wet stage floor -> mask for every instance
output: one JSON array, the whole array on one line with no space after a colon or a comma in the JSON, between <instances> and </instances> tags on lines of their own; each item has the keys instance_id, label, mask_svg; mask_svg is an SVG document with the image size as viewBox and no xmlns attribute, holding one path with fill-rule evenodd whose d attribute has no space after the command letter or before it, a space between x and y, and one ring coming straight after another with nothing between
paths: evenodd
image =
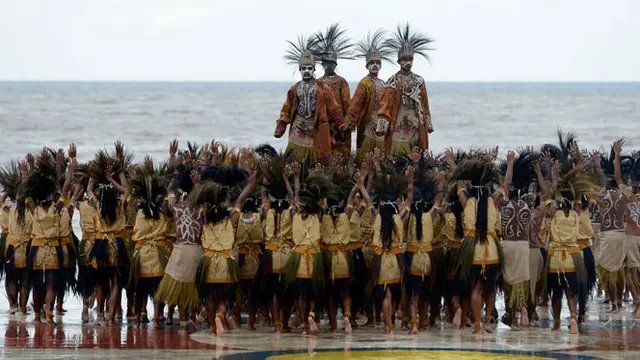
<instances>
[{"instance_id":1,"label":"wet stage floor","mask_svg":"<svg viewBox=\"0 0 640 360\"><path fill-rule=\"evenodd\" d=\"M306 359L322 360L355 359L456 359L460 360L481 359L640 359L640 322L635 322L630 315L631 303L627 303L619 314L609 315L601 298L594 298L591 302L587 323L582 327L580 335L569 335L567 314L563 313L562 329L559 333L550 331L549 313L539 308L538 312L542 319L536 327L516 332L501 324L494 334L473 335L470 329L457 330L445 323L412 337L398 328L394 337L383 335L383 328L356 328L350 336L343 333L328 333L324 321L317 336L302 336L294 329L294 333L274 335L269 327L258 327L258 331L250 332L244 327L216 339L207 328L191 334L180 333L177 326L158 330L150 326L138 329L126 321L114 327L98 327L92 324L83 325L80 319L80 302L70 296L65 303L66 315L57 318L57 326L34 325L32 312L28 315L8 315L8 303L4 297L0 302L0 358L41 359L94 358L137 359L143 358L168 359L187 358L237 360L283 360ZM498 299L497 304L501 310L502 299Z\"/></svg>"}]
</instances>

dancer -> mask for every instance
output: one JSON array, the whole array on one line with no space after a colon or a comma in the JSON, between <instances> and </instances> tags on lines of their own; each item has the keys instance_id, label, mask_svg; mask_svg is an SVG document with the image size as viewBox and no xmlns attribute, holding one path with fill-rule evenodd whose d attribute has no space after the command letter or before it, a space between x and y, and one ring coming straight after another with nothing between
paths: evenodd
<instances>
[{"instance_id":1,"label":"dancer","mask_svg":"<svg viewBox=\"0 0 640 360\"><path fill-rule=\"evenodd\" d=\"M429 149L428 134L434 131L431 118L426 87L424 79L420 76L411 72L415 53L428 59L428 51L432 50L430 44L434 41L422 34L413 32L408 23L403 26L399 26L391 38L385 42L398 54L397 59L401 69L385 83L381 97L376 128L377 135L385 135L385 150L392 155L409 155L413 146L419 146L422 151Z\"/></svg>"},{"instance_id":2,"label":"dancer","mask_svg":"<svg viewBox=\"0 0 640 360\"><path fill-rule=\"evenodd\" d=\"M532 213L533 209L528 200L530 183L536 179L534 167L535 155L531 149L525 149L520 151L513 162L512 173L507 173L508 167L508 162L501 163L501 170L506 177L511 176L511 188L506 187L508 195L500 206L500 215L503 237L500 243L504 257L503 271L504 275L505 299L505 313L502 318L502 322L514 329L519 329L517 314L520 313L520 325L525 327L529 325L528 307L530 294L529 238Z\"/></svg>"},{"instance_id":3,"label":"dancer","mask_svg":"<svg viewBox=\"0 0 640 360\"><path fill-rule=\"evenodd\" d=\"M95 271L96 281L96 297L98 304L98 313L95 325L102 326L105 322L105 304L108 297L108 321L110 325L115 325L117 311L120 307L121 291L128 278L130 267L129 259L123 237L126 219L125 209L128 205L124 196L127 192L122 163L111 157L106 152L100 151L96 155L90 169L91 177L87 189L90 205L96 209L94 220L95 232L94 237L95 241L89 253L88 259ZM114 173L119 175L122 183L119 183L112 177Z\"/></svg>"},{"instance_id":4,"label":"dancer","mask_svg":"<svg viewBox=\"0 0 640 360\"><path fill-rule=\"evenodd\" d=\"M627 285L632 295L635 304L634 315L634 319L640 319L640 194L640 161L637 156L633 160L633 164L630 172L629 185L626 185L622 177L621 164L621 153L625 142L622 140L616 142L614 146L615 156L615 180L622 192L626 209L625 242L624 246L625 250L625 264Z\"/></svg>"},{"instance_id":5,"label":"dancer","mask_svg":"<svg viewBox=\"0 0 640 360\"><path fill-rule=\"evenodd\" d=\"M252 175L235 201L234 208L227 208L228 193L226 186L207 179L198 184L191 196L192 201L195 206L201 206L205 215L202 242L204 252L197 271L196 280L199 286L200 296L206 300L207 317L211 328L211 332L219 336L223 335L229 328L225 324L227 311L232 308L237 281L237 265L234 258L233 247L241 211L245 201L253 189L255 182L255 175ZM217 180L225 179L229 174L216 174Z\"/></svg>"},{"instance_id":6,"label":"dancer","mask_svg":"<svg viewBox=\"0 0 640 360\"><path fill-rule=\"evenodd\" d=\"M337 305L342 305L344 319L345 333L351 333L352 329L351 322L352 299L351 295L352 287L352 280L355 275L353 256L350 245L351 239L351 218L354 214L354 205L356 192L360 192L364 198L369 199L362 179L359 174L354 174L356 182L351 181L351 173L346 169L333 169L332 182L337 185L332 193L327 195L326 208L321 220L322 242L324 249L324 264L326 275L328 306L331 330L337 331ZM359 212L364 211L363 207L355 210Z\"/></svg>"},{"instance_id":7,"label":"dancer","mask_svg":"<svg viewBox=\"0 0 640 360\"><path fill-rule=\"evenodd\" d=\"M67 197L76 163L76 158L72 158L67 169L66 179L59 198L55 200L58 176L50 158L48 149L44 148L34 168L28 170L29 176L26 182L27 194L26 202L32 218L31 244L28 255L27 264L27 283L33 292L35 322L40 323L43 309L47 324L51 325L55 324L52 311L56 297L60 291L64 290L66 283L66 274L64 270L64 262L66 247L61 246L60 235L60 227L63 211L68 211L70 201Z\"/></svg>"},{"instance_id":8,"label":"dancer","mask_svg":"<svg viewBox=\"0 0 640 360\"><path fill-rule=\"evenodd\" d=\"M135 301L134 305L135 323L140 328L142 321L143 306L149 297L154 299L154 314L153 321L155 328L160 328L160 320L163 315L163 304L155 298L155 294L162 279L169 255L170 244L166 237L168 227L167 206L166 189L162 186L159 177L141 174L129 179L130 193L133 201L135 201L133 207L138 209L135 222L132 240L135 247L128 286L135 291Z\"/></svg>"},{"instance_id":9,"label":"dancer","mask_svg":"<svg viewBox=\"0 0 640 360\"><path fill-rule=\"evenodd\" d=\"M13 315L19 311L26 315L29 293L29 289L26 285L27 254L29 253L29 242L32 229L31 224L31 217L27 212L24 185L28 177L26 160L19 162L14 162L0 170L0 184L3 189L1 203L3 204L1 216L6 227L6 249L4 258L3 269L5 276L5 287L10 306L9 314ZM16 200L12 203L8 198Z\"/></svg>"},{"instance_id":10,"label":"dancer","mask_svg":"<svg viewBox=\"0 0 640 360\"><path fill-rule=\"evenodd\" d=\"M351 153L351 130L343 120L346 115L350 105L351 99L351 95L348 82L342 77L336 74L335 70L338 65L338 59L351 59L353 45L350 39L346 37L345 30L341 29L337 23L328 27L325 32L319 32L316 34L317 44L317 50L320 55L321 64L324 70L324 75L318 81L326 85L330 92L340 111L341 117L335 120L333 116L329 116L330 134L332 142L332 154L348 157Z\"/></svg>"},{"instance_id":11,"label":"dancer","mask_svg":"<svg viewBox=\"0 0 640 360\"><path fill-rule=\"evenodd\" d=\"M490 323L495 304L495 296L502 270L503 258L501 248L497 244L497 233L500 229L498 204L502 201L506 191L510 186L515 154L510 151L507 158L508 163L506 175L502 186L491 195L491 187L497 184L500 176L491 159L481 155L474 159L468 159L458 164L451 176L452 180L458 181L458 193L460 202L464 209L464 223L465 235L460 252L461 279L465 281L467 289L471 294L471 304L474 320L474 333L478 334L482 330L480 322L482 306L486 305L486 311L484 319L484 330L489 333L495 332Z\"/></svg>"},{"instance_id":12,"label":"dancer","mask_svg":"<svg viewBox=\"0 0 640 360\"><path fill-rule=\"evenodd\" d=\"M586 291L582 290L587 287L588 277L577 241L579 232L579 212L583 210L574 204L580 194L591 195L597 193L597 187L584 174L584 165L579 165L562 176L558 175L557 180L553 188L553 196L560 201L546 201L546 209L551 218L549 226L550 241L545 271L547 288L552 298L552 303L554 323L553 330L558 332L560 328L560 320L563 292L566 296L571 314L570 325L570 331L573 335L578 333L577 313L578 297L587 296Z\"/></svg>"},{"instance_id":13,"label":"dancer","mask_svg":"<svg viewBox=\"0 0 640 360\"><path fill-rule=\"evenodd\" d=\"M293 246L292 239L291 217L287 215L291 212L290 205L294 203L294 193L289 180L291 176L291 168L287 166L288 158L285 154L279 154L272 148L264 154L261 167L264 178L264 184L263 189L266 193L267 201L263 201L263 207L265 231L265 255L261 263L263 276L261 287L261 293L266 295L271 311L271 316L273 320L274 333L286 332L290 331L288 319L289 319L291 304L284 295L283 274L285 266L289 260Z\"/></svg>"},{"instance_id":14,"label":"dancer","mask_svg":"<svg viewBox=\"0 0 640 360\"><path fill-rule=\"evenodd\" d=\"M603 284L605 292L611 304L611 313L617 313L621 308L625 277L624 269L625 249L624 237L625 225L624 219L626 210L624 197L616 179L619 177L621 181L629 172L623 170L622 163L631 163L631 159L617 152L617 148L621 148L621 140L614 143L609 157L602 156L600 160L601 167L595 166L601 180L601 189L596 198L602 215L599 244L595 256L596 265L599 281Z\"/></svg>"},{"instance_id":15,"label":"dancer","mask_svg":"<svg viewBox=\"0 0 640 360\"><path fill-rule=\"evenodd\" d=\"M384 81L379 78L379 72L382 66L382 61L391 62L392 51L384 41L385 33L382 29L370 34L357 45L356 52L356 58L365 58L365 67L368 71L367 75L359 82L347 112L345 120L351 129L357 129L356 142L356 163L362 163L365 154L370 153L376 148L384 150L385 137L377 134L376 130L377 122L377 114L380 107L381 94L384 87Z\"/></svg>"},{"instance_id":16,"label":"dancer","mask_svg":"<svg viewBox=\"0 0 640 360\"><path fill-rule=\"evenodd\" d=\"M374 186L374 192L379 199L379 204L374 223L374 234L372 245L375 254L373 262L373 280L376 302L381 305L384 314L385 334L393 336L393 318L395 310L401 299L401 287L405 265L402 248L404 237L404 224L410 213L410 209L413 203L413 167L408 166L404 177L390 169L376 178ZM400 199L405 190L408 192L405 204L400 203Z\"/></svg>"},{"instance_id":17,"label":"dancer","mask_svg":"<svg viewBox=\"0 0 640 360\"><path fill-rule=\"evenodd\" d=\"M197 158L177 155L179 144L177 140L172 140L169 150L170 158L170 166L173 170L173 179L168 191L167 215L175 224L177 237L156 294L156 300L164 303L170 307L178 305L181 331L186 332L193 328L197 328L195 321L195 312L200 309L200 301L196 284L196 274L200 259L203 253L202 246L202 230L204 222L204 214L201 208L194 204L188 197L194 186L194 182L200 180L195 165ZM212 162L215 162L217 153L213 153Z\"/></svg>"},{"instance_id":18,"label":"dancer","mask_svg":"<svg viewBox=\"0 0 640 360\"><path fill-rule=\"evenodd\" d=\"M299 317L302 321L302 334L317 333L318 329L316 322L314 310L321 308L320 301L324 298L325 274L321 250L321 244L322 234L321 230L322 200L333 186L329 177L316 171L309 173L301 183L301 166L295 162L291 167L292 174L294 178L294 195L296 206L290 210L288 215L292 220L292 239L294 246L290 257L285 267L284 277L285 289L296 302Z\"/></svg>"},{"instance_id":19,"label":"dancer","mask_svg":"<svg viewBox=\"0 0 640 360\"><path fill-rule=\"evenodd\" d=\"M312 166L319 162L327 162L331 154L330 119L339 127L343 125L343 115L328 86L316 80L315 75L318 39L314 37L309 38L299 37L297 43L289 42L290 47L284 57L289 63L296 64L302 76L302 80L293 85L289 90L281 110L274 134L276 138L282 137L290 124L288 145L286 151L291 152L304 164Z\"/></svg>"},{"instance_id":20,"label":"dancer","mask_svg":"<svg viewBox=\"0 0 640 360\"><path fill-rule=\"evenodd\" d=\"M435 229L441 220L440 213L440 206L444 183L444 173L437 181L428 175L424 166L417 166L418 172L414 174L414 196L407 228L407 244L405 254L407 274L406 289L406 295L409 300L409 308L411 327L409 334L416 335L418 330L426 327L427 310L432 299L432 292L437 288L436 279L437 269L435 269L432 255ZM417 320L418 308L420 316L420 326ZM430 305L435 307L439 310L439 303Z\"/></svg>"}]
</instances>

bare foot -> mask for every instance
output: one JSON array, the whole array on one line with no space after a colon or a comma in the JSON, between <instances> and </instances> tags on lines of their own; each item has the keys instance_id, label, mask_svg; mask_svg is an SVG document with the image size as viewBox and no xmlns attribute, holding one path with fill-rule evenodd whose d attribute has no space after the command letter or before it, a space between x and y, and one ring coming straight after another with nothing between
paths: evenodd
<instances>
[{"instance_id":1,"label":"bare foot","mask_svg":"<svg viewBox=\"0 0 640 360\"><path fill-rule=\"evenodd\" d=\"M385 326L385 327L384 331L386 335L392 336L394 335L394 331L393 331L392 327Z\"/></svg>"},{"instance_id":2,"label":"bare foot","mask_svg":"<svg viewBox=\"0 0 640 360\"><path fill-rule=\"evenodd\" d=\"M154 328L157 329L162 329L163 327L161 325L160 320L159 318L155 318L153 321L154 325Z\"/></svg>"},{"instance_id":3,"label":"bare foot","mask_svg":"<svg viewBox=\"0 0 640 360\"><path fill-rule=\"evenodd\" d=\"M521 311L521 324L523 327L527 327L530 325L529 322L529 318L527 309L523 307Z\"/></svg>"},{"instance_id":4,"label":"bare foot","mask_svg":"<svg viewBox=\"0 0 640 360\"><path fill-rule=\"evenodd\" d=\"M401 330L404 331L409 331L409 327L407 322L403 321L401 324Z\"/></svg>"},{"instance_id":5,"label":"bare foot","mask_svg":"<svg viewBox=\"0 0 640 360\"><path fill-rule=\"evenodd\" d=\"M373 319L369 319L365 325L366 327L371 328L375 328L375 321Z\"/></svg>"},{"instance_id":6,"label":"bare foot","mask_svg":"<svg viewBox=\"0 0 640 360\"><path fill-rule=\"evenodd\" d=\"M480 325L479 324L474 326L473 334L480 334L482 333L482 329Z\"/></svg>"},{"instance_id":7,"label":"bare foot","mask_svg":"<svg viewBox=\"0 0 640 360\"><path fill-rule=\"evenodd\" d=\"M216 327L215 332L216 330L216 335L219 337L225 334L226 330L225 332L224 326L221 319L219 319L221 318L216 316L215 323Z\"/></svg>"},{"instance_id":8,"label":"bare foot","mask_svg":"<svg viewBox=\"0 0 640 360\"><path fill-rule=\"evenodd\" d=\"M575 318L572 318L570 321L570 333L573 334L579 334L579 330L577 322Z\"/></svg>"},{"instance_id":9,"label":"bare foot","mask_svg":"<svg viewBox=\"0 0 640 360\"><path fill-rule=\"evenodd\" d=\"M234 315L233 315L228 318L229 329L232 330L234 330L238 328L238 323Z\"/></svg>"},{"instance_id":10,"label":"bare foot","mask_svg":"<svg viewBox=\"0 0 640 360\"><path fill-rule=\"evenodd\" d=\"M312 334L316 334L318 331L318 327L316 323L313 315L310 315L308 319L309 327L309 329Z\"/></svg>"},{"instance_id":11,"label":"bare foot","mask_svg":"<svg viewBox=\"0 0 640 360\"><path fill-rule=\"evenodd\" d=\"M485 324L484 329L487 333L494 333L494 329L492 328L490 324L486 323L488 324Z\"/></svg>"},{"instance_id":12,"label":"bare foot","mask_svg":"<svg viewBox=\"0 0 640 360\"><path fill-rule=\"evenodd\" d=\"M409 334L412 335L416 335L418 333L418 329L417 325L414 324L409 331Z\"/></svg>"},{"instance_id":13,"label":"bare foot","mask_svg":"<svg viewBox=\"0 0 640 360\"><path fill-rule=\"evenodd\" d=\"M348 317L344 319L345 327L345 333L347 334L351 334L352 332L352 328L351 323Z\"/></svg>"},{"instance_id":14,"label":"bare foot","mask_svg":"<svg viewBox=\"0 0 640 360\"><path fill-rule=\"evenodd\" d=\"M452 321L452 325L457 328L460 328L461 324L461 320L462 310L459 308L458 308L455 313L454 317Z\"/></svg>"}]
</instances>

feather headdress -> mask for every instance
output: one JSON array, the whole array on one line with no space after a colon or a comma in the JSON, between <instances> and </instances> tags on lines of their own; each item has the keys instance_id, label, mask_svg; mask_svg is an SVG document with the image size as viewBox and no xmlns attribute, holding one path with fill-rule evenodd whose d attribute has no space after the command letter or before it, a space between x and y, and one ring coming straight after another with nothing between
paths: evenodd
<instances>
[{"instance_id":1,"label":"feather headdress","mask_svg":"<svg viewBox=\"0 0 640 360\"><path fill-rule=\"evenodd\" d=\"M352 43L351 39L346 36L346 30L340 28L339 23L334 23L327 28L324 32L319 32L315 34L317 42L316 43L317 53L320 53L320 61L330 61L337 63L337 59L353 59L353 48L354 44Z\"/></svg>"},{"instance_id":2,"label":"feather headdress","mask_svg":"<svg viewBox=\"0 0 640 360\"><path fill-rule=\"evenodd\" d=\"M4 194L15 200L17 197L22 181L20 172L19 167L19 163L16 161L11 161L9 164L0 168L0 186L2 187Z\"/></svg>"},{"instance_id":3,"label":"feather headdress","mask_svg":"<svg viewBox=\"0 0 640 360\"><path fill-rule=\"evenodd\" d=\"M398 61L405 57L413 57L416 53L428 60L430 59L428 52L434 50L431 45L434 41L433 39L421 33L413 31L408 23L398 26L395 33L388 39L384 42L388 47L394 50L398 54L397 59Z\"/></svg>"},{"instance_id":4,"label":"feather headdress","mask_svg":"<svg viewBox=\"0 0 640 360\"><path fill-rule=\"evenodd\" d=\"M189 202L195 206L207 205L210 207L227 205L228 199L228 192L226 187L213 181L206 180L199 183L189 195Z\"/></svg>"},{"instance_id":5,"label":"feather headdress","mask_svg":"<svg viewBox=\"0 0 640 360\"><path fill-rule=\"evenodd\" d=\"M381 176L376 176L374 179L372 188L373 196L379 201L394 201L406 194L408 186L408 181L405 175L405 167L398 162L394 162L387 161L381 164L382 172Z\"/></svg>"},{"instance_id":6,"label":"feather headdress","mask_svg":"<svg viewBox=\"0 0 640 360\"><path fill-rule=\"evenodd\" d=\"M139 203L138 207L142 209L146 218L152 218L156 220L160 218L161 204L162 204L164 195L166 195L166 188L162 185L160 176L138 174L128 182L132 197Z\"/></svg>"},{"instance_id":7,"label":"feather headdress","mask_svg":"<svg viewBox=\"0 0 640 360\"><path fill-rule=\"evenodd\" d=\"M301 182L301 187L299 193L300 206L307 212L319 212L320 208L320 201L324 198L336 197L335 193L336 187L332 182L331 177L319 171L315 170L310 172L308 176Z\"/></svg>"},{"instance_id":8,"label":"feather headdress","mask_svg":"<svg viewBox=\"0 0 640 360\"><path fill-rule=\"evenodd\" d=\"M614 177L615 163L615 153L613 145L612 145L608 156L602 153L600 155L600 166L604 175L608 178L611 187L617 187ZM634 160L632 156L624 155L620 155L621 167L621 173L623 180L628 180L632 171L634 163Z\"/></svg>"},{"instance_id":9,"label":"feather headdress","mask_svg":"<svg viewBox=\"0 0 640 360\"><path fill-rule=\"evenodd\" d=\"M484 187L499 184L501 180L500 172L493 162L484 157L478 157L466 159L460 162L450 176L450 181L471 181L472 186L477 187Z\"/></svg>"},{"instance_id":10,"label":"feather headdress","mask_svg":"<svg viewBox=\"0 0 640 360\"><path fill-rule=\"evenodd\" d=\"M558 140L558 144L546 144L542 146L541 151L543 153L549 153L552 159L559 161L560 163L559 174L565 174L573 168L573 160L571 156L571 151L572 147L577 141L577 136L573 133L569 132L565 134L559 128L557 132Z\"/></svg>"},{"instance_id":11,"label":"feather headdress","mask_svg":"<svg viewBox=\"0 0 640 360\"><path fill-rule=\"evenodd\" d=\"M187 142L187 148L179 152L179 155L183 162L195 166L196 162L200 159L202 152L202 148L194 142L195 143Z\"/></svg>"},{"instance_id":12,"label":"feather headdress","mask_svg":"<svg viewBox=\"0 0 640 360\"><path fill-rule=\"evenodd\" d=\"M103 150L99 150L94 156L94 160L90 163L89 167L89 171L90 177L96 179L97 183L103 183L107 182L106 175L106 170L111 167L113 174L119 174L123 169L124 164L116 158L109 155L107 151Z\"/></svg>"},{"instance_id":13,"label":"feather headdress","mask_svg":"<svg viewBox=\"0 0 640 360\"><path fill-rule=\"evenodd\" d=\"M599 191L599 187L596 183L593 178L589 176L582 168L577 167L572 169L558 179L552 188L552 194L557 201L563 199L572 201L578 199L578 196L583 195L587 195L587 196L595 194Z\"/></svg>"},{"instance_id":14,"label":"feather headdress","mask_svg":"<svg viewBox=\"0 0 640 360\"><path fill-rule=\"evenodd\" d=\"M32 198L37 203L53 201L57 186L57 175L55 161L52 162L48 149L44 149L40 156L35 158L34 168L32 170L25 185L27 196Z\"/></svg>"},{"instance_id":15,"label":"feather headdress","mask_svg":"<svg viewBox=\"0 0 640 360\"><path fill-rule=\"evenodd\" d=\"M393 62L392 56L394 51L388 45L385 41L385 30L379 29L373 33L369 32L366 37L357 44L355 50L355 58L365 58L365 64L367 65L372 61L381 61Z\"/></svg>"},{"instance_id":16,"label":"feather headdress","mask_svg":"<svg viewBox=\"0 0 640 360\"><path fill-rule=\"evenodd\" d=\"M316 66L316 60L320 55L318 52L318 40L317 36L310 36L306 37L302 35L298 35L297 42L287 41L288 47L284 57L288 64L297 65L299 67L306 65Z\"/></svg>"},{"instance_id":17,"label":"feather headdress","mask_svg":"<svg viewBox=\"0 0 640 360\"><path fill-rule=\"evenodd\" d=\"M535 171L534 164L538 157L536 153L526 149L519 149L513 163L513 171L511 185L514 190L519 191L524 194L524 193L528 192L529 186L532 182L535 182L537 177ZM508 161L504 158L499 165L501 175L505 177L508 167Z\"/></svg>"},{"instance_id":18,"label":"feather headdress","mask_svg":"<svg viewBox=\"0 0 640 360\"><path fill-rule=\"evenodd\" d=\"M267 145L265 145L256 149L256 153L262 157L260 161L261 172L266 180L266 185L268 193L276 200L285 200L287 197L287 191L283 176L285 172L285 168L291 161L289 154L276 152L273 148Z\"/></svg>"}]
</instances>

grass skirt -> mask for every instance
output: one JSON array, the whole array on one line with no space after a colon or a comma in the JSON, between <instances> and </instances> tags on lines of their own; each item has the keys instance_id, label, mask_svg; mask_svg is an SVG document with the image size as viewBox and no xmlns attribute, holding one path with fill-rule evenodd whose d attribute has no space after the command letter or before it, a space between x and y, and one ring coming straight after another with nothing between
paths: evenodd
<instances>
[{"instance_id":1,"label":"grass skirt","mask_svg":"<svg viewBox=\"0 0 640 360\"><path fill-rule=\"evenodd\" d=\"M327 282L327 295L332 296L336 304L342 303L343 300L348 297L351 297L352 285L352 278L342 278L333 280L329 279Z\"/></svg>"},{"instance_id":2,"label":"grass skirt","mask_svg":"<svg viewBox=\"0 0 640 360\"><path fill-rule=\"evenodd\" d=\"M236 283L205 283L200 286L200 296L204 299L211 297L215 303L222 302L229 302L229 308L233 307L235 303L236 297Z\"/></svg>"},{"instance_id":3,"label":"grass skirt","mask_svg":"<svg viewBox=\"0 0 640 360\"><path fill-rule=\"evenodd\" d=\"M57 257L57 263L59 264L59 268L53 269L48 269L38 268L39 264L36 264L37 254L40 249L38 246L31 246L27 258L27 287L32 289L41 284L45 284L52 282L56 291L66 289L66 281L67 275L64 268L62 266L64 260L62 248L61 246L54 246ZM47 249L42 250L46 251Z\"/></svg>"},{"instance_id":4,"label":"grass skirt","mask_svg":"<svg viewBox=\"0 0 640 360\"><path fill-rule=\"evenodd\" d=\"M137 285L140 274L141 251L134 251L134 255L131 261L131 266L128 281L128 288L137 291ZM166 246L162 245L156 245L156 252L160 265L162 269L166 268L167 262L169 258L169 251ZM157 277L160 279L163 277Z\"/></svg>"},{"instance_id":5,"label":"grass skirt","mask_svg":"<svg viewBox=\"0 0 640 360\"><path fill-rule=\"evenodd\" d=\"M301 296L304 299L312 299L320 300L324 298L325 278L325 272L322 253L313 254L313 273L311 279L305 279L297 278L297 273L303 254L293 252L290 257L285 267L283 279L284 279L284 290L293 301Z\"/></svg>"},{"instance_id":6,"label":"grass skirt","mask_svg":"<svg viewBox=\"0 0 640 360\"><path fill-rule=\"evenodd\" d=\"M598 279L605 289L615 288L619 286L624 286L624 282L626 281L625 269L622 268L614 272L609 271L604 268L600 265L596 264L596 272Z\"/></svg>"},{"instance_id":7,"label":"grass skirt","mask_svg":"<svg viewBox=\"0 0 640 360\"><path fill-rule=\"evenodd\" d=\"M7 281L15 282L26 281L26 275L25 268L15 268L15 249L13 245L9 245L6 250L5 255L4 262L2 263L2 267ZM29 254L30 250L30 245L27 243L20 245L26 247L26 254Z\"/></svg>"},{"instance_id":8,"label":"grass skirt","mask_svg":"<svg viewBox=\"0 0 640 360\"><path fill-rule=\"evenodd\" d=\"M125 244L123 238L115 238L114 240L104 239L96 239L89 253L88 261L90 261L96 270L96 280L99 285L103 286L107 285L109 281L117 279L120 285L124 286L127 284L130 272L130 262ZM109 258L109 246L116 246L116 252L115 258Z\"/></svg>"},{"instance_id":9,"label":"grass skirt","mask_svg":"<svg viewBox=\"0 0 640 360\"><path fill-rule=\"evenodd\" d=\"M305 147L299 146L290 142L289 142L285 151L286 153L290 153L296 161L297 161L308 166L314 166L318 161L317 153L314 147Z\"/></svg>"},{"instance_id":10,"label":"grass skirt","mask_svg":"<svg viewBox=\"0 0 640 360\"><path fill-rule=\"evenodd\" d=\"M582 255L585 267L587 274L587 292L590 293L592 289L594 289L596 285L597 281L597 276L595 259L592 251L591 247L587 247L582 250Z\"/></svg>"},{"instance_id":11,"label":"grass skirt","mask_svg":"<svg viewBox=\"0 0 640 360\"><path fill-rule=\"evenodd\" d=\"M198 293L198 289L195 283L189 283L177 281L168 274L165 274L160 282L155 295L155 299L163 302L169 306L174 306L178 305L183 308L189 311L196 311L200 309L200 301Z\"/></svg>"},{"instance_id":12,"label":"grass skirt","mask_svg":"<svg viewBox=\"0 0 640 360\"><path fill-rule=\"evenodd\" d=\"M0 234L0 261L3 265L5 262L5 254L6 242L8 235L7 233L3 232L1 233ZM2 273L3 269L4 271L4 266L0 267L0 279L2 275Z\"/></svg>"},{"instance_id":13,"label":"grass skirt","mask_svg":"<svg viewBox=\"0 0 640 360\"><path fill-rule=\"evenodd\" d=\"M160 283L163 277L146 277L142 278L139 278L135 290L137 296L138 294L144 298L149 297L154 299Z\"/></svg>"},{"instance_id":14,"label":"grass skirt","mask_svg":"<svg viewBox=\"0 0 640 360\"><path fill-rule=\"evenodd\" d=\"M517 311L523 307L527 307L529 303L530 299L530 281L528 280L523 282L515 284L504 283L504 287L505 297L508 301L508 308L513 311Z\"/></svg>"},{"instance_id":15,"label":"grass skirt","mask_svg":"<svg viewBox=\"0 0 640 360\"><path fill-rule=\"evenodd\" d=\"M465 237L461 247L459 256L460 264L460 278L464 283L465 293L470 294L476 283L480 281L484 293L488 293L503 289L502 276L502 270L503 258L502 247L496 243L496 247L498 255L499 263L486 265L483 273L482 265L475 265L473 262L475 251L475 239L471 237Z\"/></svg>"},{"instance_id":16,"label":"grass skirt","mask_svg":"<svg viewBox=\"0 0 640 360\"><path fill-rule=\"evenodd\" d=\"M361 249L352 250L353 256L354 280L352 286L352 291L351 295L353 303L353 309L356 311L360 310L364 308L365 292L370 276L370 271L367 267L365 258Z\"/></svg>"}]
</instances>

